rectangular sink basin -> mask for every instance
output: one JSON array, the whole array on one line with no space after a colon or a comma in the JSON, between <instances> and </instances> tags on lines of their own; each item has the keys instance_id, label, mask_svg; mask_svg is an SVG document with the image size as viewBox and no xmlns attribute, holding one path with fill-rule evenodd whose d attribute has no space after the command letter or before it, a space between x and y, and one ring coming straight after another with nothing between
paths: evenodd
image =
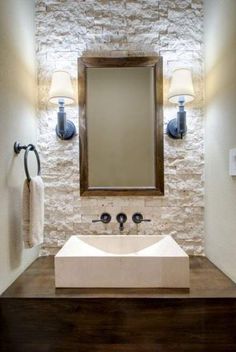
<instances>
[{"instance_id":1,"label":"rectangular sink basin","mask_svg":"<svg viewBox=\"0 0 236 352\"><path fill-rule=\"evenodd\" d=\"M171 236L149 235L73 235L65 244L55 257L55 287L68 288L87 288L91 287L98 288L130 288L134 287L141 288L189 288L189 257L174 240Z\"/></svg>"}]
</instances>

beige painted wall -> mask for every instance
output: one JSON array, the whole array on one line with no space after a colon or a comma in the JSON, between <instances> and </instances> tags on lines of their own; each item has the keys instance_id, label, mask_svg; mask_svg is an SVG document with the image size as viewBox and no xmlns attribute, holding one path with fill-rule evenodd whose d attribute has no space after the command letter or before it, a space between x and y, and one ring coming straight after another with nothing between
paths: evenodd
<instances>
[{"instance_id":1,"label":"beige painted wall","mask_svg":"<svg viewBox=\"0 0 236 352\"><path fill-rule=\"evenodd\" d=\"M206 212L205 216L206 236L206 254L215 264L236 282L236 177L229 176L228 154L230 148L236 148L236 0L205 0L205 33L206 67L206 136L206 142L205 146L206 150L206 167L205 171L206 183L206 191L205 200Z\"/></svg>"},{"instance_id":2,"label":"beige painted wall","mask_svg":"<svg viewBox=\"0 0 236 352\"><path fill-rule=\"evenodd\" d=\"M36 142L35 96L36 89L35 80L35 58L34 35L34 0L2 0L0 4L0 115L0 229L0 293L38 256L38 249L24 250L23 245L20 228L21 220L21 197L22 185L25 178L23 164L23 154L16 157L13 152L13 145L16 139L23 143Z\"/></svg>"}]
</instances>

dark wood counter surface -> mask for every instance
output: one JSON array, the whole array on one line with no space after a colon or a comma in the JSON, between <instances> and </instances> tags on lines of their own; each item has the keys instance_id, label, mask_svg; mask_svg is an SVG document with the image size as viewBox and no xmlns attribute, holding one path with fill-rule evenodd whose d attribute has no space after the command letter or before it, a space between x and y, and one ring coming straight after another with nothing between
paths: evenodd
<instances>
[{"instance_id":1,"label":"dark wood counter surface","mask_svg":"<svg viewBox=\"0 0 236 352\"><path fill-rule=\"evenodd\" d=\"M53 257L41 257L34 262L4 293L0 298L0 352L9 352L135 352L236 352L236 285L211 263L206 258L200 257L191 258L191 285L190 290L125 289L54 289L54 278Z\"/></svg>"},{"instance_id":2,"label":"dark wood counter surface","mask_svg":"<svg viewBox=\"0 0 236 352\"><path fill-rule=\"evenodd\" d=\"M190 289L117 289L113 288L107 289L97 289L93 288L83 289L55 289L54 276L54 256L40 257L3 293L2 298L6 297L19 298L26 297L37 298L70 298L68 297L83 298L123 297L158 298L197 298L230 297L236 297L236 285L205 257L190 257Z\"/></svg>"}]
</instances>

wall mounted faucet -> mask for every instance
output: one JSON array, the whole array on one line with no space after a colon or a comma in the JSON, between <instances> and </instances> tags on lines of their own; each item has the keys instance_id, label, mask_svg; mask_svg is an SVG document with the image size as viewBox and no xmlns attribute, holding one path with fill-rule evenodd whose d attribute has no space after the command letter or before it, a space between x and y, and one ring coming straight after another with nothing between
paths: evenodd
<instances>
[{"instance_id":1,"label":"wall mounted faucet","mask_svg":"<svg viewBox=\"0 0 236 352\"><path fill-rule=\"evenodd\" d=\"M112 218L110 214L105 212L101 214L100 219L95 219L91 221L94 223L101 222L105 224L111 223L110 222ZM126 214L121 212L122 213L117 214L116 219L119 224L119 230L122 231L123 231L124 227L124 224L127 220L127 216ZM142 214L138 212L137 212L132 215L132 220L135 224L139 224L142 222L149 222L152 220L150 219L144 219Z\"/></svg>"},{"instance_id":2,"label":"wall mounted faucet","mask_svg":"<svg viewBox=\"0 0 236 352\"><path fill-rule=\"evenodd\" d=\"M119 223L119 227L120 231L123 231L124 227L124 224L127 220L127 215L124 213L119 213L116 217L117 222Z\"/></svg>"},{"instance_id":3,"label":"wall mounted faucet","mask_svg":"<svg viewBox=\"0 0 236 352\"><path fill-rule=\"evenodd\" d=\"M98 219L92 220L93 223L100 222L104 223L105 224L109 223L111 220L111 215L108 213L102 213L100 217L100 219Z\"/></svg>"}]
</instances>

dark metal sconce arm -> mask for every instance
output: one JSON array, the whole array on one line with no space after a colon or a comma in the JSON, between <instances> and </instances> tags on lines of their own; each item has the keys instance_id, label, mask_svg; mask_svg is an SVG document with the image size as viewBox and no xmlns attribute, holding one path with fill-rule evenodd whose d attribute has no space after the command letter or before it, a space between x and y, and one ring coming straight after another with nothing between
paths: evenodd
<instances>
[{"instance_id":1,"label":"dark metal sconce arm","mask_svg":"<svg viewBox=\"0 0 236 352\"><path fill-rule=\"evenodd\" d=\"M179 99L179 110L177 113L177 118L175 118L169 121L167 127L167 132L168 136L174 139L182 139L184 135L185 135L187 131L186 120L186 111L184 110L184 106L185 100L183 96L180 96Z\"/></svg>"},{"instance_id":2,"label":"dark metal sconce arm","mask_svg":"<svg viewBox=\"0 0 236 352\"><path fill-rule=\"evenodd\" d=\"M64 99L59 99L59 110L57 114L57 120L56 133L59 138L63 140L68 140L72 138L73 138L76 133L76 129L74 123L66 118L66 114L64 110Z\"/></svg>"}]
</instances>

